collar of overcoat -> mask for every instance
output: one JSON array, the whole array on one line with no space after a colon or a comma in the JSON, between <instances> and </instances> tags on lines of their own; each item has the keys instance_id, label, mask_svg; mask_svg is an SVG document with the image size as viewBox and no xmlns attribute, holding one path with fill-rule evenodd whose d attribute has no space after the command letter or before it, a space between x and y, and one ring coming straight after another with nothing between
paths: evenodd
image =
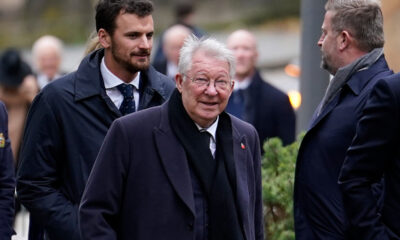
<instances>
[{"instance_id":1,"label":"collar of overcoat","mask_svg":"<svg viewBox=\"0 0 400 240\"><path fill-rule=\"evenodd\" d=\"M103 78L101 77L100 67L101 60L104 55L104 49L100 49L91 53L83 59L76 72L76 76L74 92L75 96L75 101L80 101L95 96L100 96L106 99L110 99L106 95ZM165 79L161 79L161 74L155 71L154 67L149 66L148 70L141 72L140 85L139 89L141 95L140 98L139 109L143 109L150 102L154 95L156 93L165 99L168 99L169 95L165 86ZM112 110L121 115L115 106ZM105 101L110 105L112 101Z\"/></svg>"},{"instance_id":2,"label":"collar of overcoat","mask_svg":"<svg viewBox=\"0 0 400 240\"><path fill-rule=\"evenodd\" d=\"M343 88L348 89L346 90L357 97L362 91L378 73L384 72L389 70L388 66L383 55L371 66L371 67L365 70L355 73L347 82ZM315 112L312 120L309 129L310 130L316 126L323 119L335 108L340 101L342 94L343 89L325 106L325 107L318 116ZM320 105L316 108L319 109Z\"/></svg>"}]
</instances>

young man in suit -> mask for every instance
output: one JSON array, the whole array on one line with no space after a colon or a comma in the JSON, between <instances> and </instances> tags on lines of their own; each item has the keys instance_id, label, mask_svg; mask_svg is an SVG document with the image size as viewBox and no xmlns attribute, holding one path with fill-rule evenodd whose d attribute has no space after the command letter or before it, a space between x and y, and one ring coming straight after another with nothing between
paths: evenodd
<instances>
[{"instance_id":1,"label":"young man in suit","mask_svg":"<svg viewBox=\"0 0 400 240\"><path fill-rule=\"evenodd\" d=\"M227 111L237 117L245 121L250 123L255 127L259 134L261 147L265 140L274 137L279 137L285 145L292 143L295 138L295 114L287 95L262 79L261 75L256 66L258 55L256 38L253 34L246 30L237 30L228 36L227 45L234 53L236 59L235 80L235 88L227 106Z\"/></svg>"},{"instance_id":2,"label":"young man in suit","mask_svg":"<svg viewBox=\"0 0 400 240\"><path fill-rule=\"evenodd\" d=\"M384 37L383 30L383 18L380 6L375 0L328 0L325 7L326 11L324 20L322 24L322 34L318 42L322 56L322 67L334 76L330 82L325 95L316 110L308 130L300 146L296 166L294 196L294 207L296 239L301 240L341 239L356 239L349 236L349 221L343 205L343 195L338 183L339 174L348 148L355 134L357 123L361 117L367 98L376 82L380 79L391 74L383 54Z\"/></svg>"},{"instance_id":3,"label":"young man in suit","mask_svg":"<svg viewBox=\"0 0 400 240\"><path fill-rule=\"evenodd\" d=\"M30 239L43 239L43 235L50 240L75 240L80 239L78 223L78 207L86 182L106 133L113 120L126 114L161 104L168 99L174 88L173 82L150 67L150 54L152 47L154 26L152 17L153 5L150 1L120 0L100 0L96 8L96 27L102 48L91 53L82 61L77 71L48 84L35 99L27 119L17 178L17 192L22 204L29 210L31 218L30 227Z\"/></svg>"},{"instance_id":4,"label":"young man in suit","mask_svg":"<svg viewBox=\"0 0 400 240\"><path fill-rule=\"evenodd\" d=\"M232 54L223 44L211 39L199 40L192 35L185 43L180 53L179 72L175 77L177 88L168 102L160 106L116 120L108 133L90 176L80 205L80 225L83 238L96 240L131 239L141 240L154 239L174 240L178 239L263 240L263 232L259 137L254 127L224 112L227 103L233 88L234 58Z\"/></svg>"}]
</instances>

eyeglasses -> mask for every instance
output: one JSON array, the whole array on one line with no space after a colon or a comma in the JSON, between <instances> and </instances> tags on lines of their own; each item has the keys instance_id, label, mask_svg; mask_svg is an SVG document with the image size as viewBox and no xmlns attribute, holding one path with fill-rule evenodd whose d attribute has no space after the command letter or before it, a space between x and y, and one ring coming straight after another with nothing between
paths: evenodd
<instances>
[{"instance_id":1,"label":"eyeglasses","mask_svg":"<svg viewBox=\"0 0 400 240\"><path fill-rule=\"evenodd\" d=\"M206 89L205 88L209 87L211 80L208 76L204 75L205 74L196 75L193 77L189 77L188 75L184 74L184 75L192 81L197 87ZM220 77L216 79L214 79L214 86L217 90L224 91L231 87L231 83L229 79L226 77Z\"/></svg>"}]
</instances>

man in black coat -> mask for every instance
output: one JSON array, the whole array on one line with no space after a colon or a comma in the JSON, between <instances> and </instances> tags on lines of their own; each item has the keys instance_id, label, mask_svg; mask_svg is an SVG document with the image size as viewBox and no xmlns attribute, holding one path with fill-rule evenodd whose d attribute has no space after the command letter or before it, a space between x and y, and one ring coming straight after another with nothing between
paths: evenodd
<instances>
[{"instance_id":1,"label":"man in black coat","mask_svg":"<svg viewBox=\"0 0 400 240\"><path fill-rule=\"evenodd\" d=\"M235 89L230 99L227 107L227 111L235 116L252 124L258 132L261 146L266 139L273 137L279 137L285 145L293 142L295 138L295 114L289 100L288 96L284 93L263 80L259 72L256 68L256 64L258 56L256 39L253 34L245 30L237 30L228 37L227 44L229 48L233 50L236 60Z\"/></svg>"},{"instance_id":2,"label":"man in black coat","mask_svg":"<svg viewBox=\"0 0 400 240\"><path fill-rule=\"evenodd\" d=\"M317 45L321 48L322 60L322 67L334 76L330 82L325 95L315 112L309 128L301 143L296 164L294 195L294 212L296 240L324 240L339 239L344 240L365 239L359 236L353 237L349 236L349 221L343 205L343 195L338 183L339 174L348 148L355 134L357 124L361 117L367 99L377 81L382 78L392 74L388 66L383 53L384 38L383 27L383 17L379 4L374 0L353 0L349 1L329 0L326 5L326 11L324 20L322 24L322 33Z\"/></svg>"},{"instance_id":3,"label":"man in black coat","mask_svg":"<svg viewBox=\"0 0 400 240\"><path fill-rule=\"evenodd\" d=\"M1 101L0 103L0 239L10 240L14 232L13 230L14 210L14 201L15 181L13 164L13 157L11 149L10 141L8 137L8 118L5 106Z\"/></svg>"},{"instance_id":4,"label":"man in black coat","mask_svg":"<svg viewBox=\"0 0 400 240\"><path fill-rule=\"evenodd\" d=\"M67 75L47 85L35 99L28 116L21 154L21 161L17 175L17 192L22 204L31 212L30 239L41 239L43 234L49 239L64 240L80 240L78 224L78 207L87 179L106 133L113 120L125 114L161 104L168 99L174 87L173 82L154 70L149 64L153 38L153 21L152 16L153 6L151 2L130 0L116 1L101 0L96 7L96 26L100 43L104 49L93 52L82 61L77 71Z\"/></svg>"},{"instance_id":5,"label":"man in black coat","mask_svg":"<svg viewBox=\"0 0 400 240\"><path fill-rule=\"evenodd\" d=\"M341 172L339 180L340 186L344 193L344 206L349 218L350 226L349 232L352 239L375 240L391 240L400 239L400 154L399 150L400 138L400 73L379 81L374 88L367 102L361 119L357 127L356 135L346 155ZM374 184L380 183L382 178L384 178L383 199L383 205L381 210L376 197L372 194Z\"/></svg>"}]
</instances>

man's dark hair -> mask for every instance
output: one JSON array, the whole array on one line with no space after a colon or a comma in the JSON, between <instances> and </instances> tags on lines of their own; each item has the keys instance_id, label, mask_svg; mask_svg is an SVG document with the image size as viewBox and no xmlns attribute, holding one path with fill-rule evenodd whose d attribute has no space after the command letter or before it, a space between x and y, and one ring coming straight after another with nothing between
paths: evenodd
<instances>
[{"instance_id":1,"label":"man's dark hair","mask_svg":"<svg viewBox=\"0 0 400 240\"><path fill-rule=\"evenodd\" d=\"M96 30L98 31L102 28L106 30L112 36L116 27L115 21L117 17L121 12L124 13L134 14L140 17L148 16L152 14L154 9L152 2L147 0L100 0L96 7L96 14L95 18L96 22Z\"/></svg>"}]
</instances>

